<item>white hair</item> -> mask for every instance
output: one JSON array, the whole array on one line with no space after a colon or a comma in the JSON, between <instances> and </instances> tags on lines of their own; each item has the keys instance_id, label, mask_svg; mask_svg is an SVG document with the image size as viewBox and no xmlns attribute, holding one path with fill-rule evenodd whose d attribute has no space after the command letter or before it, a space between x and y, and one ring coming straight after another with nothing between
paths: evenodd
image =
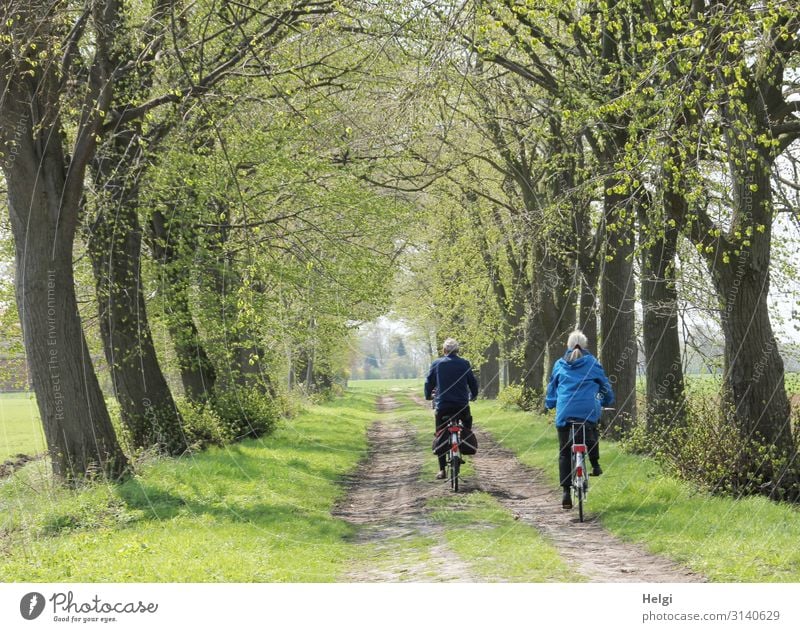
<instances>
[{"instance_id":1,"label":"white hair","mask_svg":"<svg viewBox=\"0 0 800 632\"><path fill-rule=\"evenodd\" d=\"M586 337L581 331L576 329L569 334L567 345L568 348L571 352L568 357L568 361L572 362L583 356L582 350L585 350L588 345L588 341Z\"/></svg>"},{"instance_id":2,"label":"white hair","mask_svg":"<svg viewBox=\"0 0 800 632\"><path fill-rule=\"evenodd\" d=\"M443 344L443 350L445 354L449 354L453 352L457 352L459 349L459 343L455 339L451 338L447 338Z\"/></svg>"}]
</instances>

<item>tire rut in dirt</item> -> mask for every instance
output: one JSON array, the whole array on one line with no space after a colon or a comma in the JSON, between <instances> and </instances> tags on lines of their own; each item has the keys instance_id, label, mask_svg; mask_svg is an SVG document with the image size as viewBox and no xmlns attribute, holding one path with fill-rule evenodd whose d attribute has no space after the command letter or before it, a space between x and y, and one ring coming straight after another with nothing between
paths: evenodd
<instances>
[{"instance_id":1,"label":"tire rut in dirt","mask_svg":"<svg viewBox=\"0 0 800 632\"><path fill-rule=\"evenodd\" d=\"M487 433L476 430L481 448L473 461L477 477L477 487L493 496L519 519L533 526L546 536L566 561L582 575L594 582L704 582L703 577L662 557L648 553L635 544L627 543L612 535L592 519L590 507L586 522L577 522L577 510L567 511L560 509L560 493L552 488L542 473L521 463L512 452L498 445Z\"/></svg>"},{"instance_id":2,"label":"tire rut in dirt","mask_svg":"<svg viewBox=\"0 0 800 632\"><path fill-rule=\"evenodd\" d=\"M415 428L403 420L377 419L367 431L368 447L367 458L345 482L347 494L334 510L334 515L358 527L355 543L375 547L378 556L369 565L351 569L345 579L352 582L447 581L474 581L468 568L446 544L443 528L432 520L426 509L426 502L432 497L431 488L419 480L425 455L418 449ZM404 546L419 537L430 538L434 543L425 550L424 560L405 561L397 558L404 554ZM397 405L391 397L381 397L378 401L378 410L385 413Z\"/></svg>"}]
</instances>

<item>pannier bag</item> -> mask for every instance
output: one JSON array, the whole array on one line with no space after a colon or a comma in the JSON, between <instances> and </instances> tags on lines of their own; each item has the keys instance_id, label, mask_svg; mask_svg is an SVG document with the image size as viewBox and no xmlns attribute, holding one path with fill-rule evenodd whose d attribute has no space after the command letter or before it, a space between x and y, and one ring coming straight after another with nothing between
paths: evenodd
<instances>
[{"instance_id":1,"label":"pannier bag","mask_svg":"<svg viewBox=\"0 0 800 632\"><path fill-rule=\"evenodd\" d=\"M433 441L432 450L436 456L441 456L447 453L450 447L450 435L446 427L436 432ZM461 433L460 452L465 455L472 455L476 454L478 446L477 438L472 430L463 429Z\"/></svg>"},{"instance_id":2,"label":"pannier bag","mask_svg":"<svg viewBox=\"0 0 800 632\"><path fill-rule=\"evenodd\" d=\"M471 429L468 430L464 429L461 434L460 450L463 455L472 455L476 454L478 446L477 437Z\"/></svg>"}]
</instances>

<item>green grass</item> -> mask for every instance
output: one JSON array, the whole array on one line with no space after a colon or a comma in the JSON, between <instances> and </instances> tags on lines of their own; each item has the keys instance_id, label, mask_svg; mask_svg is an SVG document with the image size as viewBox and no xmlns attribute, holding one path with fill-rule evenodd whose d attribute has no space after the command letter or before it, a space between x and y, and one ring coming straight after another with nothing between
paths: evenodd
<instances>
[{"instance_id":1,"label":"green grass","mask_svg":"<svg viewBox=\"0 0 800 632\"><path fill-rule=\"evenodd\" d=\"M43 431L39 417L35 399L31 393L2 393L0 397L0 462L18 454L34 455L42 452L46 449Z\"/></svg>"},{"instance_id":2,"label":"green grass","mask_svg":"<svg viewBox=\"0 0 800 632\"><path fill-rule=\"evenodd\" d=\"M651 551L667 556L716 581L747 582L800 582L800 513L795 505L773 502L761 497L731 498L714 496L698 491L689 484L666 475L654 460L623 452L614 442L602 441L601 460L605 473L601 478L593 479L587 510L598 517L605 528L623 539L639 543ZM552 415L546 416L501 408L496 402L478 401L471 406L477 425L491 433L498 442L516 453L522 462L545 471L554 489L558 483L557 460L558 443ZM431 412L418 406L418 413L409 412L408 416L417 423L431 425ZM397 381L392 386L405 394L420 391L418 383Z\"/></svg>"},{"instance_id":3,"label":"green grass","mask_svg":"<svg viewBox=\"0 0 800 632\"><path fill-rule=\"evenodd\" d=\"M145 466L137 477L118 486L95 484L73 492L50 484L46 462L32 463L0 485L0 581L333 581L347 576L346 571L366 566L395 578L406 566L413 575L430 564L430 549L438 543L429 535L420 534L359 546L353 542L354 528L330 516L331 507L342 494L341 475L354 469L366 449L365 430L375 416L374 402L376 393L393 392L402 405L395 413L425 430L418 437L420 450L428 450L430 415L398 392L396 383L359 383L343 398L313 408L286 422L271 437L207 451L185 459L164 459ZM474 576L485 580L544 581L575 579L552 548L531 528L519 523L487 494L473 493L431 501L432 520L441 525L448 545L469 565ZM432 479L436 469L434 458L429 458L423 475ZM468 465L464 476L473 475Z\"/></svg>"},{"instance_id":4,"label":"green grass","mask_svg":"<svg viewBox=\"0 0 800 632\"><path fill-rule=\"evenodd\" d=\"M601 445L601 460L605 474L593 480L588 503L589 512L597 514L605 528L624 539L644 544L650 551L662 554L682 563L715 581L782 582L800 582L800 549L796 544L800 539L800 514L795 506L776 503L760 497L736 499L714 496L696 491L691 485L665 475L657 464L650 459L622 452L615 443L604 441ZM501 409L494 402L478 402L473 409L477 422L503 445L516 453L522 462L545 471L554 487L558 484L557 461L558 441L551 417Z\"/></svg>"},{"instance_id":5,"label":"green grass","mask_svg":"<svg viewBox=\"0 0 800 632\"><path fill-rule=\"evenodd\" d=\"M366 448L365 429L375 417L374 394L389 391L402 405L393 414L407 419L421 430L417 443L428 455L433 413L413 403L406 396L421 389L421 380L355 382L347 396L312 408L281 425L274 435L181 459L165 459L147 464L136 477L120 485L95 484L73 491L51 485L46 460L30 464L0 484L0 581L332 581L345 576L345 570L380 558L380 550L352 543L353 528L329 514L342 492L341 476L355 468ZM622 452L615 444L602 443L603 477L593 480L588 507L612 533L681 562L715 581L800 581L800 517L795 507L758 498L730 499L697 492L690 485L664 475L654 461ZM576 580L539 532L513 519L509 512L488 495L474 492L430 501L431 518L443 527L448 544L481 579L525 581ZM527 464L545 470L554 488L557 483L557 440L552 418L503 409L493 402L477 402L473 407L476 422ZM3 436L11 437L10 428L19 428L11 453L37 451L19 446L40 432L23 413L33 405L24 395L0 397L4 412ZM411 565L424 560L432 542L422 536L407 541L401 551ZM432 478L437 466L430 455L422 476ZM13 409L17 424L7 422ZM474 475L468 463L464 477Z\"/></svg>"},{"instance_id":6,"label":"green grass","mask_svg":"<svg viewBox=\"0 0 800 632\"><path fill-rule=\"evenodd\" d=\"M95 485L74 492L51 486L44 462L31 464L0 485L0 581L121 581L164 582L333 581L358 553L348 540L353 528L330 515L331 508L342 493L341 476L354 468L366 449L365 429L374 417L374 395L359 392L311 409L282 424L272 436L205 452L183 459L165 459L146 466L137 477L120 485Z\"/></svg>"},{"instance_id":7,"label":"green grass","mask_svg":"<svg viewBox=\"0 0 800 632\"><path fill-rule=\"evenodd\" d=\"M434 520L445 527L446 538L451 548L469 564L474 574L486 581L541 582L573 582L585 580L570 569L552 546L548 544L535 528L514 519L512 515L487 493L475 492L461 496L449 496L429 501L429 506L433 511Z\"/></svg>"}]
</instances>

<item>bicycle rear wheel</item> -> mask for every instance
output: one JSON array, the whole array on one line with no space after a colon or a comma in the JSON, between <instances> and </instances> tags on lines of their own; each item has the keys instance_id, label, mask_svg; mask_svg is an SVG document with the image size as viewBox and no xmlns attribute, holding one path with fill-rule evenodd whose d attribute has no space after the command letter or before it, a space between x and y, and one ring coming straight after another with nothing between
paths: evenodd
<instances>
[{"instance_id":1,"label":"bicycle rear wheel","mask_svg":"<svg viewBox=\"0 0 800 632\"><path fill-rule=\"evenodd\" d=\"M579 521L583 522L584 516L583 507L583 503L585 496L584 482L585 478L585 463L581 453L576 453L573 460L572 481L573 493L578 506Z\"/></svg>"},{"instance_id":2,"label":"bicycle rear wheel","mask_svg":"<svg viewBox=\"0 0 800 632\"><path fill-rule=\"evenodd\" d=\"M451 465L450 472L451 475L450 480L451 484L451 488L454 492L458 492L459 482L460 459L458 456L454 456L451 461Z\"/></svg>"}]
</instances>

